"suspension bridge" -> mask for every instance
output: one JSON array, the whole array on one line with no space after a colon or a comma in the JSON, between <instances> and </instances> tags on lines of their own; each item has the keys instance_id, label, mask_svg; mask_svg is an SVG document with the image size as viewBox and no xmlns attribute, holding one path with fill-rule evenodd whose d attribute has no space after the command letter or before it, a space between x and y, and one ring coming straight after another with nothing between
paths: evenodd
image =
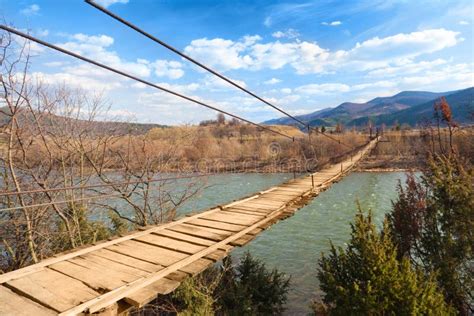
<instances>
[{"instance_id":1,"label":"suspension bridge","mask_svg":"<svg viewBox=\"0 0 474 316\"><path fill-rule=\"evenodd\" d=\"M289 216L331 185L350 172L355 165L376 145L379 139L375 138L356 153L340 163L330 165L318 172L279 185L249 197L162 225L131 233L127 235L47 259L41 262L0 276L0 304L2 315L75 315L86 313L121 314L134 307L140 308L161 294L168 294L178 287L181 281L188 277L199 273L227 255L236 246L241 246L249 242L265 229L280 220Z\"/></svg>"},{"instance_id":2,"label":"suspension bridge","mask_svg":"<svg viewBox=\"0 0 474 316\"><path fill-rule=\"evenodd\" d=\"M143 228L123 236L73 250L8 273L0 275L0 314L5 315L77 315L87 313L99 313L103 315L124 314L132 308L140 308L161 294L167 294L176 289L185 278L196 275L223 258L236 246L241 246L249 242L265 229L278 221L290 216L320 193L349 173L360 160L364 158L379 141L378 135L358 150L325 133L319 134L351 149L341 162L330 164L317 172L308 174L234 202L157 226ZM269 132L295 140L295 138L268 126L262 125L215 106L182 94L50 43L5 25L0 25L0 29L98 67L193 103L235 118ZM235 82L95 3L88 0L84 1L121 23L194 64L292 119L311 135L316 129ZM25 194L34 192L23 191L19 192L3 192L3 195ZM23 205L7 209L11 211L28 207Z\"/></svg>"}]
</instances>

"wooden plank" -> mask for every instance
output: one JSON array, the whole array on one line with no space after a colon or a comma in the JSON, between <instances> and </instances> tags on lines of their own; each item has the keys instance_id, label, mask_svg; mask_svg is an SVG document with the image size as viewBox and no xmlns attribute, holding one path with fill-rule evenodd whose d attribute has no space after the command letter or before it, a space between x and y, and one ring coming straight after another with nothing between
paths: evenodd
<instances>
[{"instance_id":1,"label":"wooden plank","mask_svg":"<svg viewBox=\"0 0 474 316\"><path fill-rule=\"evenodd\" d=\"M143 242L151 244L172 250L190 254L192 254L202 250L205 248L204 246L173 239L167 237L151 234L148 235L139 237L134 239Z\"/></svg>"},{"instance_id":2,"label":"wooden plank","mask_svg":"<svg viewBox=\"0 0 474 316\"><path fill-rule=\"evenodd\" d=\"M175 231L188 234L194 236L211 240L216 241L220 241L231 235L231 233L227 231L222 231L216 232L211 229L201 227L193 225L185 224L175 226L171 227L170 226L169 230Z\"/></svg>"},{"instance_id":3,"label":"wooden plank","mask_svg":"<svg viewBox=\"0 0 474 316\"><path fill-rule=\"evenodd\" d=\"M90 269L80 265L78 265L69 261L62 261L56 263L49 266L49 268L57 271L67 275L75 279L79 280L88 286L100 292L109 291L119 287L127 283L126 281L122 281L121 278L114 278L111 274L104 271L99 271L92 269Z\"/></svg>"},{"instance_id":4,"label":"wooden plank","mask_svg":"<svg viewBox=\"0 0 474 316\"><path fill-rule=\"evenodd\" d=\"M154 234L158 235L163 236L176 239L176 240L180 240L199 245L206 246L210 246L216 242L206 239L197 237L187 234L169 230L164 230Z\"/></svg>"},{"instance_id":5,"label":"wooden plank","mask_svg":"<svg viewBox=\"0 0 474 316\"><path fill-rule=\"evenodd\" d=\"M0 309L1 315L6 316L43 316L56 315L58 314L54 311L38 304L30 300L15 293L9 289L3 286L0 286Z\"/></svg>"},{"instance_id":6,"label":"wooden plank","mask_svg":"<svg viewBox=\"0 0 474 316\"><path fill-rule=\"evenodd\" d=\"M273 207L279 207L287 203L289 200L282 202L284 201L278 201L270 199L266 197L260 197L260 198L253 200L252 203L265 205Z\"/></svg>"},{"instance_id":7,"label":"wooden plank","mask_svg":"<svg viewBox=\"0 0 474 316\"><path fill-rule=\"evenodd\" d=\"M217 221L212 220L200 219L195 219L189 222L189 223L193 225L214 229L217 229L230 232L232 235L232 232L236 232L240 231L246 227L246 226Z\"/></svg>"},{"instance_id":8,"label":"wooden plank","mask_svg":"<svg viewBox=\"0 0 474 316\"><path fill-rule=\"evenodd\" d=\"M136 241L131 240L120 243L119 245L113 245L107 248L108 249L139 259L164 266L168 266L180 260L184 259L187 255L182 253L173 251L155 246L150 245Z\"/></svg>"},{"instance_id":9,"label":"wooden plank","mask_svg":"<svg viewBox=\"0 0 474 316\"><path fill-rule=\"evenodd\" d=\"M231 242L230 244L234 246L242 246L246 244L252 240L257 236L254 235L247 234Z\"/></svg>"},{"instance_id":10,"label":"wooden plank","mask_svg":"<svg viewBox=\"0 0 474 316\"><path fill-rule=\"evenodd\" d=\"M236 224L246 226L250 225L256 222L261 219L261 217L252 215L237 214L227 213L221 211L216 213L210 214L209 215L205 214L201 217L199 219L213 220L215 221L224 222L232 224Z\"/></svg>"},{"instance_id":11,"label":"wooden plank","mask_svg":"<svg viewBox=\"0 0 474 316\"><path fill-rule=\"evenodd\" d=\"M207 259L209 259L215 262L222 259L227 256L230 251L233 247L229 245L230 249L226 251L226 250L219 249L204 257Z\"/></svg>"},{"instance_id":12,"label":"wooden plank","mask_svg":"<svg viewBox=\"0 0 474 316\"><path fill-rule=\"evenodd\" d=\"M294 184L290 185L283 185L279 186L279 189L291 189L299 191L306 191L310 189L311 189L312 186L311 185L297 184Z\"/></svg>"},{"instance_id":13,"label":"wooden plank","mask_svg":"<svg viewBox=\"0 0 474 316\"><path fill-rule=\"evenodd\" d=\"M70 259L70 261L83 266L90 268L95 267L100 270L107 270L114 273L116 276L125 274L128 279L129 277L132 281L138 277L141 277L149 274L148 272L114 261L112 261L102 257L94 255L94 253L89 253L89 254L76 258Z\"/></svg>"},{"instance_id":14,"label":"wooden plank","mask_svg":"<svg viewBox=\"0 0 474 316\"><path fill-rule=\"evenodd\" d=\"M239 205L239 207L256 208L263 210L269 211L273 211L273 210L277 209L277 207L265 205L260 204L252 202L246 202L243 204Z\"/></svg>"},{"instance_id":15,"label":"wooden plank","mask_svg":"<svg viewBox=\"0 0 474 316\"><path fill-rule=\"evenodd\" d=\"M180 285L179 281L172 280L170 279L164 278L136 292L131 294L124 298L126 302L137 308L141 308L142 307L157 297L158 294L162 294L165 295L170 293L176 289Z\"/></svg>"},{"instance_id":16,"label":"wooden plank","mask_svg":"<svg viewBox=\"0 0 474 316\"><path fill-rule=\"evenodd\" d=\"M207 239L201 238L196 237L181 233L172 231L164 231L159 233L160 235L164 233L167 237L174 238L178 240L182 240L187 242L196 244L204 246L211 246L216 242ZM204 257L211 260L216 261L220 259L226 255L233 247L229 245L225 245L219 248L216 252Z\"/></svg>"},{"instance_id":17,"label":"wooden plank","mask_svg":"<svg viewBox=\"0 0 474 316\"><path fill-rule=\"evenodd\" d=\"M119 253L106 249L101 249L93 252L94 256L99 256L107 259L113 261L118 262L125 265L148 272L155 272L163 269L163 266L155 264L132 257Z\"/></svg>"},{"instance_id":18,"label":"wooden plank","mask_svg":"<svg viewBox=\"0 0 474 316\"><path fill-rule=\"evenodd\" d=\"M255 228L255 229L249 232L248 234L253 235L257 235L263 231L263 229L259 228Z\"/></svg>"},{"instance_id":19,"label":"wooden plank","mask_svg":"<svg viewBox=\"0 0 474 316\"><path fill-rule=\"evenodd\" d=\"M272 192L272 194L277 194L290 197L290 196L295 198L301 196L304 192L300 190L295 190L281 187L277 187L275 191Z\"/></svg>"},{"instance_id":20,"label":"wooden plank","mask_svg":"<svg viewBox=\"0 0 474 316\"><path fill-rule=\"evenodd\" d=\"M175 271L166 275L166 278L177 281L181 282L182 281L188 277L190 276L186 273L181 271Z\"/></svg>"},{"instance_id":21,"label":"wooden plank","mask_svg":"<svg viewBox=\"0 0 474 316\"><path fill-rule=\"evenodd\" d=\"M262 195L262 198L265 198L277 201L283 202L287 202L293 200L293 198L294 197L281 195L277 194L272 194L274 193L270 194Z\"/></svg>"},{"instance_id":22,"label":"wooden plank","mask_svg":"<svg viewBox=\"0 0 474 316\"><path fill-rule=\"evenodd\" d=\"M259 218L260 219L264 217L265 217L265 213L253 211L244 210L232 207L233 208L227 208L222 210L221 212L228 213L226 212L234 213L250 215L258 216Z\"/></svg>"},{"instance_id":23,"label":"wooden plank","mask_svg":"<svg viewBox=\"0 0 474 316\"><path fill-rule=\"evenodd\" d=\"M20 293L24 296L38 302L47 307L53 309L58 312L64 311L77 305L94 298L100 294L81 282L56 271L46 268L45 270L30 274L22 278L9 281L6 285L10 288L14 288L16 293Z\"/></svg>"},{"instance_id":24,"label":"wooden plank","mask_svg":"<svg viewBox=\"0 0 474 316\"><path fill-rule=\"evenodd\" d=\"M276 209L285 205L292 201L290 200L283 202L273 203L268 201L264 201L254 200L256 201L251 203L253 204L249 204L258 207L268 209L266 210L271 210Z\"/></svg>"},{"instance_id":25,"label":"wooden plank","mask_svg":"<svg viewBox=\"0 0 474 316\"><path fill-rule=\"evenodd\" d=\"M302 190L296 190L283 187L279 187L276 187L274 191L271 192L266 194L267 195L274 195L272 194L282 195L288 197L297 197L303 194ZM264 196L266 195L261 195Z\"/></svg>"},{"instance_id":26,"label":"wooden plank","mask_svg":"<svg viewBox=\"0 0 474 316\"><path fill-rule=\"evenodd\" d=\"M272 210L266 209L267 210L259 209L259 208L254 206L254 207L238 205L236 205L231 207L232 209L236 209L249 211L261 213L261 214L266 216L267 215L272 212L270 211ZM223 209L225 210L229 209L227 208Z\"/></svg>"},{"instance_id":27,"label":"wooden plank","mask_svg":"<svg viewBox=\"0 0 474 316\"><path fill-rule=\"evenodd\" d=\"M203 271L208 267L213 264L213 261L208 259L201 258L197 260L179 269L179 270L190 274L191 275L195 275Z\"/></svg>"}]
</instances>

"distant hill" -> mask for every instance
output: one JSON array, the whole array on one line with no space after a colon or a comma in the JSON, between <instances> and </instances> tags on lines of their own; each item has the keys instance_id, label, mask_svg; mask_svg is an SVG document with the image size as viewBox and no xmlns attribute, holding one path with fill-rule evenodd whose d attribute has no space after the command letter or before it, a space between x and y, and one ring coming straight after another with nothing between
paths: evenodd
<instances>
[{"instance_id":1,"label":"distant hill","mask_svg":"<svg viewBox=\"0 0 474 316\"><path fill-rule=\"evenodd\" d=\"M122 135L129 134L138 135L145 134L153 128L162 128L168 126L157 124L140 123L130 122L100 121L91 121L69 118L63 116L51 114L42 115L42 127L47 129L53 126L59 126L67 124L74 120L74 126L79 126L82 128L86 128L97 135ZM10 119L8 107L0 107L0 127L6 125ZM24 120L33 121L31 112L23 111L22 115L19 116L19 121Z\"/></svg>"},{"instance_id":2,"label":"distant hill","mask_svg":"<svg viewBox=\"0 0 474 316\"><path fill-rule=\"evenodd\" d=\"M459 115L459 123L466 123L469 119L469 107L467 103L472 104L472 88L463 90L443 92L439 93L423 91L404 91L389 97L378 97L364 103L345 102L334 108L328 108L296 117L312 126L333 126L338 123L342 123L348 126L358 126L365 125L369 118L378 123L393 124L396 120L401 124L407 124L414 125L422 119L420 115L425 119L426 115L432 112L433 101L442 96L450 96L460 93L460 96L447 99L453 108L453 114L455 118ZM264 122L264 124L279 124L294 125L295 123L291 118L280 118Z\"/></svg>"},{"instance_id":3,"label":"distant hill","mask_svg":"<svg viewBox=\"0 0 474 316\"><path fill-rule=\"evenodd\" d=\"M346 125L350 126L354 125L356 126L365 125L369 119L377 125L384 124L390 126L398 123L412 125L431 123L433 118L433 108L435 99L430 101L415 105L403 110L388 114L378 115L370 115L358 118L351 121ZM451 108L453 118L457 123L462 124L473 122L474 118L474 87L447 94L446 99Z\"/></svg>"}]
</instances>

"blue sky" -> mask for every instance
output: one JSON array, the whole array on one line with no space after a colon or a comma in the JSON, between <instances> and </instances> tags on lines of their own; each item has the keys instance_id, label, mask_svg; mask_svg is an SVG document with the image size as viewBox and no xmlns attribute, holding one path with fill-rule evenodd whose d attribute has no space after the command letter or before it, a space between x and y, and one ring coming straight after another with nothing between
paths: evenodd
<instances>
[{"instance_id":1,"label":"blue sky","mask_svg":"<svg viewBox=\"0 0 474 316\"><path fill-rule=\"evenodd\" d=\"M388 96L404 90L446 91L474 86L474 54L473 29L474 5L471 1L427 0L315 1L263 1L96 0L101 4L163 40L219 71L293 114L301 114L336 105L345 101L365 102L376 96ZM279 113L238 90L200 70L191 64L122 25L81 1L0 0L0 14L17 29L28 29L36 36L119 69L127 71L153 82L197 98L255 121L278 117ZM32 45L33 62L32 75L51 85L65 84L94 93L102 93L111 106L108 118L169 124L187 124L214 117L214 112L128 80L44 48Z\"/></svg>"}]
</instances>

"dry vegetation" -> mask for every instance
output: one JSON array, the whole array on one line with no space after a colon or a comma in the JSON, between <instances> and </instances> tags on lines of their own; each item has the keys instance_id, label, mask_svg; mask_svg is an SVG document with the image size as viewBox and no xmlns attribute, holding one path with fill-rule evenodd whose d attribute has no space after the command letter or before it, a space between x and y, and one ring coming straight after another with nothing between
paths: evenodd
<instances>
[{"instance_id":1,"label":"dry vegetation","mask_svg":"<svg viewBox=\"0 0 474 316\"><path fill-rule=\"evenodd\" d=\"M430 152L435 153L444 153L449 146L449 132L448 128L440 128L440 134L433 128L428 127L424 129L417 130L386 131L381 141L369 156L359 167L366 170L422 169L426 166L427 158ZM454 130L452 137L453 148L462 157L474 163L474 127L459 127Z\"/></svg>"},{"instance_id":2,"label":"dry vegetation","mask_svg":"<svg viewBox=\"0 0 474 316\"><path fill-rule=\"evenodd\" d=\"M293 137L295 141L266 131L261 131L258 127L237 123L223 122L205 126L188 126L169 128L159 128L151 130L148 134L149 142L154 144L157 148L177 143L177 139L182 139L181 146L175 153L175 164L167 166L170 171L221 172L288 172L292 171L301 172L317 169L334 157L348 153L351 149L344 146L319 134L313 134L309 137L296 128L287 126L274 126L270 127ZM368 136L357 133L345 133L333 137L356 147L362 145L368 140Z\"/></svg>"}]
</instances>

